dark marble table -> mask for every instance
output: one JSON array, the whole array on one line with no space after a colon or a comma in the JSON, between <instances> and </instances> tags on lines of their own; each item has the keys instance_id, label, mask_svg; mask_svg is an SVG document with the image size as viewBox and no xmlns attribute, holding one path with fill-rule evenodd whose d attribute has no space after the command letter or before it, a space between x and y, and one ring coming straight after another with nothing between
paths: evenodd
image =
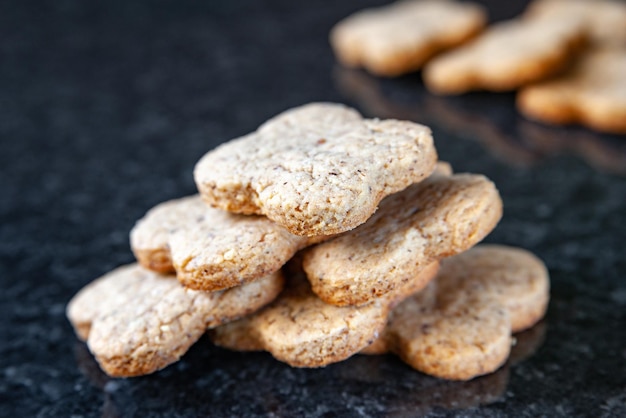
<instances>
[{"instance_id":1,"label":"dark marble table","mask_svg":"<svg viewBox=\"0 0 626 418\"><path fill-rule=\"evenodd\" d=\"M0 218L0 416L45 417L116 416L218 417L447 416L572 416L626 417L626 137L599 135L581 128L553 128L527 121L515 112L513 94L472 94L455 98L437 98L425 92L418 74L388 81L336 67L326 38L334 22L372 1L208 1L66 1L0 2ZM483 173L495 181L505 202L505 217L486 241L522 246L538 254L549 266L553 296L545 322L519 337L510 362L498 372L465 383L440 381L413 371L392 356L355 357L339 364L316 370L290 369L264 353L240 354L219 349L203 338L180 362L152 376L124 380L109 379L101 373L84 346L76 340L63 312L67 301L86 283L120 264L132 262L127 233L144 211L161 201L194 193L192 169L199 157L219 143L251 131L267 118L291 106L319 100L345 102L369 116L409 118L432 126L441 158L450 161L456 170ZM522 9L525 1L501 2L491 1L492 19L509 18Z\"/></svg>"}]
</instances>

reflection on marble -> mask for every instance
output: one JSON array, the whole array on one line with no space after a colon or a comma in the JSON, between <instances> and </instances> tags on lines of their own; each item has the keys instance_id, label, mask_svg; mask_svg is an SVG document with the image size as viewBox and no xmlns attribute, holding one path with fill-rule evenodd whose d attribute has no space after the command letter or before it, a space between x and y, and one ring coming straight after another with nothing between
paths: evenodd
<instances>
[{"instance_id":1,"label":"reflection on marble","mask_svg":"<svg viewBox=\"0 0 626 418\"><path fill-rule=\"evenodd\" d=\"M91 385L102 391L104 398L102 409L102 418L114 418L120 416L116 406L107 390L107 383L114 380L101 370L93 355L89 351L85 343L77 340L74 346L74 355L80 372L87 378Z\"/></svg>"},{"instance_id":2,"label":"reflection on marble","mask_svg":"<svg viewBox=\"0 0 626 418\"><path fill-rule=\"evenodd\" d=\"M89 382L103 393L102 417L126 416L130 407L164 403L181 403L190 411L210 411L211 402L229 401L233 405L237 405L230 398L244 402L246 411L254 410L261 416L292 417L307 411L330 411L340 414L343 408L352 412L360 408L378 412L383 416L395 417L422 415L438 409L449 410L460 410L493 403L502 400L507 388L511 367L528 358L539 348L545 339L546 326L544 322L515 336L516 343L506 364L494 373L464 382L442 380L414 371L391 355L373 356L357 355L345 361L320 369L295 369L278 362L265 353L232 353L215 347L205 338L180 362L156 374L152 378L112 379L102 372L83 342L76 342L75 356L79 369ZM307 399L309 389L317 391L316 398L327 401L311 405ZM148 381L155 379L162 390L154 391ZM225 361L214 361L225 354ZM140 413L140 408L132 410Z\"/></svg>"},{"instance_id":3,"label":"reflection on marble","mask_svg":"<svg viewBox=\"0 0 626 418\"><path fill-rule=\"evenodd\" d=\"M368 115L373 117L405 119L440 128L461 138L466 138L478 141L496 157L510 164L518 166L528 166L539 160L540 156L520 141L518 137L507 132L511 124L505 123L505 127L498 126L491 115L458 106L458 100L433 95L422 89L415 88L413 100L409 103L394 102L385 96L380 84L380 80L361 71L348 69L341 67L336 67L334 71L334 79L339 90L348 98L356 102Z\"/></svg>"},{"instance_id":4,"label":"reflection on marble","mask_svg":"<svg viewBox=\"0 0 626 418\"><path fill-rule=\"evenodd\" d=\"M544 125L530 121L522 120L519 125L519 132L532 147L545 155L557 155L567 153L575 154L586 161L592 167L600 171L625 176L626 172L626 135L620 135L599 134L583 128L561 127L556 127Z\"/></svg>"},{"instance_id":5,"label":"reflection on marble","mask_svg":"<svg viewBox=\"0 0 626 418\"><path fill-rule=\"evenodd\" d=\"M336 67L333 74L337 87L345 97L357 103L368 116L387 118L407 119L439 128L460 138L467 138L478 141L495 157L513 166L529 166L547 158L565 154L573 154L581 158L597 170L626 176L626 136L602 134L577 127L550 127L526 120L521 117L507 118L498 118L499 114L510 114L502 108L513 106L513 102L508 100L509 96L498 94L487 96L478 94L451 98L432 95L420 86L412 86L413 92L411 101L407 103L392 100L384 94L382 81L361 71Z\"/></svg>"}]
</instances>

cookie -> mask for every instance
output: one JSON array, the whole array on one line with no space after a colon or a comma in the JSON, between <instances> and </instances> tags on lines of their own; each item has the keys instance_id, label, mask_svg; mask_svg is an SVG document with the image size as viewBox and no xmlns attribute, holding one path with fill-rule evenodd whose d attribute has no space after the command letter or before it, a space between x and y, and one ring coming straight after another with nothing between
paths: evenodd
<instances>
[{"instance_id":1,"label":"cookie","mask_svg":"<svg viewBox=\"0 0 626 418\"><path fill-rule=\"evenodd\" d=\"M572 67L567 73L559 77L525 87L517 95L517 108L528 118L548 123L557 124L579 123L599 131L622 134L626 133L626 62L626 48L605 48L586 52Z\"/></svg>"},{"instance_id":2,"label":"cookie","mask_svg":"<svg viewBox=\"0 0 626 418\"><path fill-rule=\"evenodd\" d=\"M626 5L623 1L603 0L534 0L527 8L524 16L532 19L547 17L552 17L560 19L582 19L587 28L590 42L595 46L626 46Z\"/></svg>"},{"instance_id":3,"label":"cookie","mask_svg":"<svg viewBox=\"0 0 626 418\"><path fill-rule=\"evenodd\" d=\"M505 362L509 355L512 342L511 334L530 328L545 315L549 298L549 279L545 265L536 257L525 250L498 245L481 245L466 252L444 260L437 276L424 291L418 293L398 305L392 313L387 327L379 340L363 352L373 354L393 352L414 368L429 375L452 380L465 380L495 371Z\"/></svg>"},{"instance_id":4,"label":"cookie","mask_svg":"<svg viewBox=\"0 0 626 418\"><path fill-rule=\"evenodd\" d=\"M437 174L427 179L383 200L377 212L362 226L326 242L305 250L303 265L315 293L325 302L341 306L362 304L389 292L414 275L424 266L434 261L466 250L480 241L495 227L502 215L502 203L495 185L482 175L460 174L449 176Z\"/></svg>"},{"instance_id":5,"label":"cookie","mask_svg":"<svg viewBox=\"0 0 626 418\"><path fill-rule=\"evenodd\" d=\"M437 159L430 128L410 122L393 120L363 119L356 111L342 105L323 103L314 103L286 111L267 122L255 132L222 145L206 154L195 167L194 176L201 195L212 206L236 213L265 215L294 234L308 236L336 234L352 229L369 218L383 197L401 190L427 177L434 168Z\"/></svg>"},{"instance_id":6,"label":"cookie","mask_svg":"<svg viewBox=\"0 0 626 418\"><path fill-rule=\"evenodd\" d=\"M288 277L286 290L271 304L262 310L250 316L210 331L209 335L216 345L239 351L252 351L267 350L277 359L294 367L320 367L346 359L371 343L384 328L391 308L400 301L422 288L435 276L439 264L435 262L427 266L417 275L413 277L392 293L369 304L357 307L339 307L326 304L311 292L310 286L303 273L291 267Z\"/></svg>"},{"instance_id":7,"label":"cookie","mask_svg":"<svg viewBox=\"0 0 626 418\"><path fill-rule=\"evenodd\" d=\"M360 11L339 22L331 31L330 42L337 58L342 64L351 67L362 67L374 74L382 76L396 76L417 70L435 54L459 45L471 38L481 31L486 24L487 14L483 7L475 3L444 0L405 0L383 7Z\"/></svg>"},{"instance_id":8,"label":"cookie","mask_svg":"<svg viewBox=\"0 0 626 418\"><path fill-rule=\"evenodd\" d=\"M83 288L68 304L67 315L79 338L86 340L89 348L104 371L112 377L125 377L143 375L157 371L178 360L206 330L236 319L255 311L273 300L283 288L283 278L280 271L251 283L225 291L208 293L186 289L172 276L162 276L133 263L112 271Z\"/></svg>"},{"instance_id":9,"label":"cookie","mask_svg":"<svg viewBox=\"0 0 626 418\"><path fill-rule=\"evenodd\" d=\"M582 21L573 19L562 20L554 18L520 19L495 24L469 43L434 59L425 66L423 76L426 87L431 91L438 94L459 94L474 90L507 91L549 77L563 70L584 45L586 34L585 27Z\"/></svg>"},{"instance_id":10,"label":"cookie","mask_svg":"<svg viewBox=\"0 0 626 418\"><path fill-rule=\"evenodd\" d=\"M161 203L149 211L135 226L131 232L131 247L139 263L146 268L159 272L176 272L178 280L185 286L196 290L215 291L233 287L252 281L278 270L300 249L325 237L306 237L294 235L264 216L250 216L234 214L210 207L197 195Z\"/></svg>"}]
</instances>

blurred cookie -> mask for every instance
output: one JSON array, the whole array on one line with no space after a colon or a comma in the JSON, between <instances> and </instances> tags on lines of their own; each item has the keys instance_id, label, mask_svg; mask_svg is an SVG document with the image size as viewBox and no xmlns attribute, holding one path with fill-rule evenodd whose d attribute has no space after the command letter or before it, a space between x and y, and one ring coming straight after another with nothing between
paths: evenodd
<instances>
[{"instance_id":1,"label":"blurred cookie","mask_svg":"<svg viewBox=\"0 0 626 418\"><path fill-rule=\"evenodd\" d=\"M342 64L352 67L362 67L374 74L384 76L396 76L419 69L428 60L437 53L461 44L481 31L485 25L487 18L485 8L475 3L444 0L404 0L381 8L363 10L344 19L333 28L330 35L330 41L337 58Z\"/></svg>"},{"instance_id":2,"label":"blurred cookie","mask_svg":"<svg viewBox=\"0 0 626 418\"><path fill-rule=\"evenodd\" d=\"M225 291L208 293L186 289L172 276L162 276L134 264L119 268L90 283L74 296L67 308L67 316L79 337L87 342L89 348L104 371L112 377L125 377L149 374L177 361L206 330L233 320L255 311L273 300L283 287L283 277L279 271L254 282Z\"/></svg>"},{"instance_id":3,"label":"blurred cookie","mask_svg":"<svg viewBox=\"0 0 626 418\"><path fill-rule=\"evenodd\" d=\"M314 103L286 111L265 123L255 132L222 145L206 154L196 165L194 176L201 195L210 205L233 212L247 214L263 214L296 235L329 235L349 230L366 221L383 198L425 178L434 170L437 156L429 128L411 122L392 120L364 119L356 111L342 105L334 104Z\"/></svg>"},{"instance_id":4,"label":"blurred cookie","mask_svg":"<svg viewBox=\"0 0 626 418\"><path fill-rule=\"evenodd\" d=\"M582 19L588 30L590 42L596 46L619 46L626 47L626 3L622 1L604 0L534 0L528 7L525 13L525 17L534 18L552 17L564 20L569 18L576 19Z\"/></svg>"},{"instance_id":5,"label":"blurred cookie","mask_svg":"<svg viewBox=\"0 0 626 418\"><path fill-rule=\"evenodd\" d=\"M585 27L581 20L571 19L545 18L541 19L520 19L499 23L492 26L471 42L450 52L441 55L428 63L423 72L424 81L428 89L437 94L459 94L474 90L507 91L551 76L563 70L584 44L586 34Z\"/></svg>"},{"instance_id":6,"label":"blurred cookie","mask_svg":"<svg viewBox=\"0 0 626 418\"><path fill-rule=\"evenodd\" d=\"M291 270L287 275L287 287L277 300L262 310L250 316L212 330L209 334L217 345L234 350L243 351L267 350L277 359L295 367L319 367L343 360L356 353L371 343L385 327L390 309L397 303L425 286L437 274L438 262L432 263L393 292L366 305L355 307L338 307L324 303L311 292L310 286L301 270L294 266L295 261L288 264Z\"/></svg>"},{"instance_id":7,"label":"blurred cookie","mask_svg":"<svg viewBox=\"0 0 626 418\"><path fill-rule=\"evenodd\" d=\"M178 280L185 286L197 290L212 291L221 290L250 282L278 270L300 249L325 237L304 237L291 234L286 229L262 216L232 214L206 205L198 195L161 203L152 209L135 225L130 235L132 249L139 263L146 268L159 272L176 272Z\"/></svg>"},{"instance_id":8,"label":"blurred cookie","mask_svg":"<svg viewBox=\"0 0 626 418\"><path fill-rule=\"evenodd\" d=\"M362 226L304 251L304 269L315 293L325 302L339 306L363 304L392 291L406 281L415 276L420 269L432 262L466 250L480 241L495 227L502 215L502 203L495 185L484 176L469 174L459 174L448 176L436 173L427 179L383 200L377 212Z\"/></svg>"},{"instance_id":9,"label":"blurred cookie","mask_svg":"<svg viewBox=\"0 0 626 418\"><path fill-rule=\"evenodd\" d=\"M517 94L517 108L528 118L549 123L558 124L579 123L595 130L614 133L626 133L626 72L626 48L605 48L586 52L567 73L553 79L527 86Z\"/></svg>"},{"instance_id":10,"label":"blurred cookie","mask_svg":"<svg viewBox=\"0 0 626 418\"><path fill-rule=\"evenodd\" d=\"M545 315L549 298L549 278L545 266L537 257L522 249L497 245L482 245L445 260L435 280L431 282L425 290L409 298L396 307L390 316L389 324L379 340L362 352L372 354L378 354L390 351L398 355L412 367L427 374L448 379L465 380L494 371L504 363L509 355L512 343L511 334L530 328Z\"/></svg>"}]
</instances>

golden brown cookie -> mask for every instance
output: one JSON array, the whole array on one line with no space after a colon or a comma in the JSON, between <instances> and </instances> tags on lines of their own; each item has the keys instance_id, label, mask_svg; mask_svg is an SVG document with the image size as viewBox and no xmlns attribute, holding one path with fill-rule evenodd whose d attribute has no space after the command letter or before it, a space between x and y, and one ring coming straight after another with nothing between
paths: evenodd
<instances>
[{"instance_id":1,"label":"golden brown cookie","mask_svg":"<svg viewBox=\"0 0 626 418\"><path fill-rule=\"evenodd\" d=\"M200 193L208 204L233 212L247 214L263 214L295 234L308 236L333 234L349 230L366 221L383 198L425 178L433 171L437 157L429 127L409 122L393 120L364 119L355 111L342 105L314 103L286 111L265 123L255 132L222 145L206 154L195 167L194 175Z\"/></svg>"},{"instance_id":2,"label":"golden brown cookie","mask_svg":"<svg viewBox=\"0 0 626 418\"><path fill-rule=\"evenodd\" d=\"M340 306L361 304L366 303L391 291L415 275L424 266L434 261L466 250L482 240L495 226L501 218L502 204L499 194L494 184L482 175L458 174L450 176L436 174L427 179L383 200L377 212L362 226L304 251L304 267L314 292L325 302Z\"/></svg>"},{"instance_id":3,"label":"golden brown cookie","mask_svg":"<svg viewBox=\"0 0 626 418\"><path fill-rule=\"evenodd\" d=\"M551 76L563 70L584 45L586 34L585 27L581 20L569 19L544 18L540 19L519 19L495 24L469 43L434 59L424 68L423 76L426 87L434 93L443 94L459 94L474 90L508 91Z\"/></svg>"},{"instance_id":4,"label":"golden brown cookie","mask_svg":"<svg viewBox=\"0 0 626 418\"><path fill-rule=\"evenodd\" d=\"M363 67L373 74L384 76L396 76L417 70L428 60L437 53L459 45L479 33L485 25L487 18L485 8L475 3L444 0L403 0L380 8L363 10L348 17L337 24L331 31L330 42L339 61L346 66L355 67Z\"/></svg>"},{"instance_id":5,"label":"golden brown cookie","mask_svg":"<svg viewBox=\"0 0 626 418\"><path fill-rule=\"evenodd\" d=\"M362 352L370 354L378 354L390 351L398 355L412 367L427 374L447 379L464 380L495 371L506 361L512 344L511 333L522 331L535 325L545 314L549 298L549 278L545 266L537 257L522 249L496 245L481 245L466 252L444 260L436 279L430 283L426 289L409 298L396 307L390 316L389 323L380 339Z\"/></svg>"},{"instance_id":6,"label":"golden brown cookie","mask_svg":"<svg viewBox=\"0 0 626 418\"><path fill-rule=\"evenodd\" d=\"M226 323L253 312L272 301L283 287L283 279L280 271L251 283L225 291L208 293L186 289L172 276L162 276L132 263L117 269L94 281L81 290L68 304L67 315L80 339L86 340L89 348L104 371L111 376L120 377L144 375L157 371L178 360L207 329Z\"/></svg>"},{"instance_id":7,"label":"golden brown cookie","mask_svg":"<svg viewBox=\"0 0 626 418\"><path fill-rule=\"evenodd\" d=\"M289 272L287 288L274 302L262 310L250 316L212 330L209 334L217 345L239 351L267 350L277 359L295 367L319 367L343 360L351 356L371 343L379 334L385 326L390 309L399 302L413 293L423 288L436 274L439 265L436 261L425 267L422 271L385 297L376 299L372 303L357 307L338 307L324 303L311 292L310 286L302 272Z\"/></svg>"},{"instance_id":8,"label":"golden brown cookie","mask_svg":"<svg viewBox=\"0 0 626 418\"><path fill-rule=\"evenodd\" d=\"M605 48L586 52L572 67L567 73L559 77L525 87L517 95L517 107L528 118L549 123L558 124L579 123L596 130L614 133L626 133L626 48Z\"/></svg>"},{"instance_id":9,"label":"golden brown cookie","mask_svg":"<svg viewBox=\"0 0 626 418\"><path fill-rule=\"evenodd\" d=\"M300 249L325 237L304 237L291 234L286 229L262 216L232 214L206 205L198 195L161 203L149 211L135 226L130 234L132 250L140 264L146 268L160 272L176 272L178 280L185 286L196 290L215 291L229 288L253 281L276 271L283 265Z\"/></svg>"},{"instance_id":10,"label":"golden brown cookie","mask_svg":"<svg viewBox=\"0 0 626 418\"><path fill-rule=\"evenodd\" d=\"M538 18L551 17L563 20L568 19L581 19L586 25L591 43L595 46L617 46L626 47L626 3L622 1L606 0L534 0L527 8L524 17L534 19Z\"/></svg>"}]
</instances>

